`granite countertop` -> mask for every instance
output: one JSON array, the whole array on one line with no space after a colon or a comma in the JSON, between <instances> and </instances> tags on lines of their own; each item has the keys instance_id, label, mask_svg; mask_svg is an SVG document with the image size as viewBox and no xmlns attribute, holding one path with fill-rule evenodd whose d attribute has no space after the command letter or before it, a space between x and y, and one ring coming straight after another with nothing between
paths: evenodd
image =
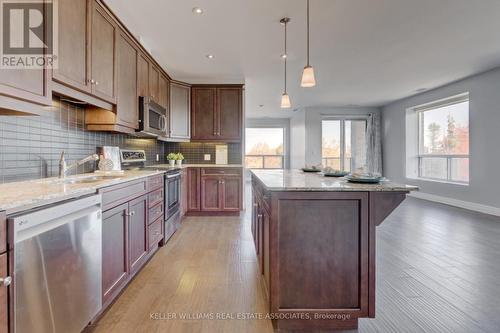
<instances>
[{"instance_id":1,"label":"granite countertop","mask_svg":"<svg viewBox=\"0 0 500 333\"><path fill-rule=\"evenodd\" d=\"M306 173L300 170L260 170L252 169L252 174L260 180L267 190L272 191L409 191L418 190L418 187L402 184L398 184L388 181L383 181L378 184L368 184L350 183L344 178L325 177L321 174L313 173Z\"/></svg>"},{"instance_id":2,"label":"granite countertop","mask_svg":"<svg viewBox=\"0 0 500 333\"><path fill-rule=\"evenodd\" d=\"M20 182L8 183L0 185L0 210L5 210L8 215L22 211L78 197L84 195L96 193L98 189L109 186L142 178L159 174L163 174L165 170L134 170L132 171L125 171L123 174L116 177L102 179L90 182L65 183L60 179L56 177ZM64 180L69 182L75 180L93 177L100 177L100 174L82 174L84 175L68 176Z\"/></svg>"}]
</instances>

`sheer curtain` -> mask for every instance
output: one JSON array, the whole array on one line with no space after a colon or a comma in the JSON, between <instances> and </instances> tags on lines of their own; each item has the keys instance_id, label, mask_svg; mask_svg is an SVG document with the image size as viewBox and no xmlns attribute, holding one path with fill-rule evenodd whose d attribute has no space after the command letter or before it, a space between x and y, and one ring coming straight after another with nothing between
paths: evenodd
<instances>
[{"instance_id":1,"label":"sheer curtain","mask_svg":"<svg viewBox=\"0 0 500 333\"><path fill-rule=\"evenodd\" d=\"M382 174L382 158L381 135L381 123L380 114L376 113L369 114L367 121L366 146L367 151L366 154L366 159L367 167L369 172Z\"/></svg>"}]
</instances>

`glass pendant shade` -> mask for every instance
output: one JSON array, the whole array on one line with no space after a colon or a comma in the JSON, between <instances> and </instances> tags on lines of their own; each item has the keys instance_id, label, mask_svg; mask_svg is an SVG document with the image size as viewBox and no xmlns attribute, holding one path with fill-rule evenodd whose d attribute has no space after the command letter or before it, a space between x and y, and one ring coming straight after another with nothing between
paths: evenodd
<instances>
[{"instance_id":1,"label":"glass pendant shade","mask_svg":"<svg viewBox=\"0 0 500 333\"><path fill-rule=\"evenodd\" d=\"M282 97L281 98L281 108L291 108L291 104L289 96L287 93L283 93Z\"/></svg>"},{"instance_id":2,"label":"glass pendant shade","mask_svg":"<svg viewBox=\"0 0 500 333\"><path fill-rule=\"evenodd\" d=\"M305 67L304 68L301 83L301 87L314 87L316 84L314 72L314 70L312 66L307 66Z\"/></svg>"}]
</instances>

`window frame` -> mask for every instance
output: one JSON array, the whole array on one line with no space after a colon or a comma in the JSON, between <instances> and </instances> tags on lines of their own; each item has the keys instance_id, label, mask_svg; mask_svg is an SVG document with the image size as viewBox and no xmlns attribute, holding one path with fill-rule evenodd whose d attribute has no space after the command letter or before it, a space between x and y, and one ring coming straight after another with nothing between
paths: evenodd
<instances>
[{"instance_id":1,"label":"window frame","mask_svg":"<svg viewBox=\"0 0 500 333\"><path fill-rule=\"evenodd\" d=\"M283 153L280 155L252 155L254 154L248 155L246 153L246 139L245 142L244 152L245 169L246 167L246 157L262 157L262 168L252 168L250 169L263 170L282 170L286 168L286 160L287 144L286 140L287 136L287 128L284 126L278 126L271 125L267 126L251 126L245 127L245 138L246 136L246 129L281 129L283 133ZM265 168L265 156L276 157L281 157L281 168Z\"/></svg>"},{"instance_id":2,"label":"window frame","mask_svg":"<svg viewBox=\"0 0 500 333\"><path fill-rule=\"evenodd\" d=\"M413 107L410 109L417 114L417 155L417 179L452 184L464 185L468 186L470 183L470 145L469 145L469 154L435 154L423 153L425 135L424 133L425 129L423 125L423 114L427 112L448 106L466 102L470 103L469 92L463 93ZM446 179L431 177L426 177L422 175L423 161L426 158L446 158ZM452 180L452 159L458 159L460 158L467 158L469 161L469 168L468 181ZM470 143L470 105L469 103L468 116L469 141Z\"/></svg>"},{"instance_id":3,"label":"window frame","mask_svg":"<svg viewBox=\"0 0 500 333\"><path fill-rule=\"evenodd\" d=\"M323 121L340 121L340 158L339 156L340 161L339 165L341 170L345 170L345 122L348 121L360 121L360 120L365 122L365 135L367 130L369 115L357 115L359 116L354 115L344 116L337 115L327 116L326 115L322 117L321 122L321 162L323 166L323 160L329 158L323 156ZM349 169L352 173L352 157L350 161L351 164Z\"/></svg>"}]
</instances>

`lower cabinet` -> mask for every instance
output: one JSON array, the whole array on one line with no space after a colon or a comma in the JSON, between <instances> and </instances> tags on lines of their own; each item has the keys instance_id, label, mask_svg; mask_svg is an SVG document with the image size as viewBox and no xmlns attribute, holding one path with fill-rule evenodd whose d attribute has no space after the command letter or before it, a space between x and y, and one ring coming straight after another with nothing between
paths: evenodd
<instances>
[{"instance_id":1,"label":"lower cabinet","mask_svg":"<svg viewBox=\"0 0 500 333\"><path fill-rule=\"evenodd\" d=\"M8 278L8 273L7 260L8 254L6 246L7 241L6 228L6 217L4 212L0 212L0 279L1 277L3 282L0 286L0 333L7 333L9 330L8 323L9 303L8 305L9 280L5 280Z\"/></svg>"},{"instance_id":2,"label":"lower cabinet","mask_svg":"<svg viewBox=\"0 0 500 333\"><path fill-rule=\"evenodd\" d=\"M243 194L242 173L242 168L209 167L205 168L189 168L188 175L188 213L199 212L198 216L204 212L209 213L237 213L242 210L242 198Z\"/></svg>"},{"instance_id":3,"label":"lower cabinet","mask_svg":"<svg viewBox=\"0 0 500 333\"><path fill-rule=\"evenodd\" d=\"M107 307L154 253L163 238L163 222L164 218L163 203L163 198L158 198L158 194L163 195L163 175L160 175L141 180L109 187L100 190L103 196L103 218L102 241L103 254L102 269L103 309ZM149 224L150 216L155 216L156 220Z\"/></svg>"}]
</instances>

